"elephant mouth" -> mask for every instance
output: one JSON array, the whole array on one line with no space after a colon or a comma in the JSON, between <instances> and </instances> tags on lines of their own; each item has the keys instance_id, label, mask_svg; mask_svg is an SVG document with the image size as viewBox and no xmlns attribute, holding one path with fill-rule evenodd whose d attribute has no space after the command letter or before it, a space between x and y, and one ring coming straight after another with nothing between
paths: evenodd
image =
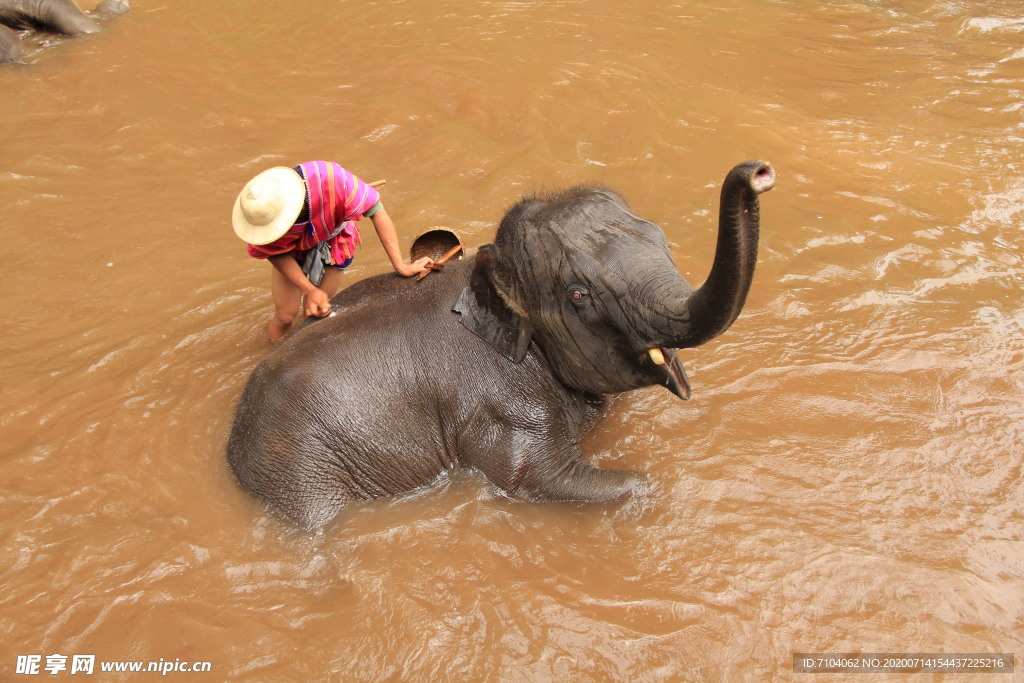
<instances>
[{"instance_id":1,"label":"elephant mouth","mask_svg":"<svg viewBox=\"0 0 1024 683\"><path fill-rule=\"evenodd\" d=\"M663 347L655 347L648 350L647 356L652 363L660 368L663 373L663 385L683 400L689 400L692 394L692 388L682 363L678 357L677 350Z\"/></svg>"}]
</instances>

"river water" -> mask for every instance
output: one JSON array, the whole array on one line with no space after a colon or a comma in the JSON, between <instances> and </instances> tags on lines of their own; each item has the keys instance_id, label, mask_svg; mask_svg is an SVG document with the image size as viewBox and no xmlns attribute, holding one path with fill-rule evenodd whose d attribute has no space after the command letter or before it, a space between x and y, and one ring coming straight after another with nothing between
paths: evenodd
<instances>
[{"instance_id":1,"label":"river water","mask_svg":"<svg viewBox=\"0 0 1024 683\"><path fill-rule=\"evenodd\" d=\"M1024 651L1024 232L1024 9L1019 2L798 0L624 3L598 0L394 2L140 0L99 34L28 51L29 66L0 68L0 218L3 324L0 378L0 679L16 678L19 656L93 654L97 661L210 662L209 674L170 673L180 680L772 680L793 678L794 652L1015 653L1018 678ZM413 235L432 225L450 225L470 247L489 242L504 209L524 194L584 181L613 186L667 233L681 271L696 285L706 276L713 254L719 185L732 164L754 157L773 162L780 182L762 201L762 241L755 283L743 314L727 335L684 354L696 394L686 403L657 387L620 396L583 446L592 462L646 471L658 485L644 498L608 506L534 505L504 500L470 471L418 495L352 506L321 534L296 532L269 516L233 482L223 451L235 403L250 371L270 350L260 337L271 310L268 265L249 258L229 227L230 206L245 180L266 167L320 158L337 160L366 179L387 178L383 194L407 249ZM371 232L345 282L387 270L386 258ZM967 680L1013 680L1002 674L967 676Z\"/></svg>"}]
</instances>

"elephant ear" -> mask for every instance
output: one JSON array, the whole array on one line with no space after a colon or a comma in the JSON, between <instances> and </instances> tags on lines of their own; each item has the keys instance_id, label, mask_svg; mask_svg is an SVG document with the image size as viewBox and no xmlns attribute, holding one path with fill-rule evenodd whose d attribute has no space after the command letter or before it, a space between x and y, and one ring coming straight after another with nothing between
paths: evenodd
<instances>
[{"instance_id":1,"label":"elephant ear","mask_svg":"<svg viewBox=\"0 0 1024 683\"><path fill-rule=\"evenodd\" d=\"M464 289L452 310L460 314L462 324L514 363L521 363L526 354L533 334L533 328L527 317L513 309L495 284L493 245L485 245L477 254L469 286Z\"/></svg>"}]
</instances>

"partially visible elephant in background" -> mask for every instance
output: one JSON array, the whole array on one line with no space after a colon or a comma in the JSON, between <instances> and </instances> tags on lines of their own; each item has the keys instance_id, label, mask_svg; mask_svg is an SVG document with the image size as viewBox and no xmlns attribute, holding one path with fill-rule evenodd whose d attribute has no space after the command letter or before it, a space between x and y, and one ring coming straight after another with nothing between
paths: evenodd
<instances>
[{"instance_id":1,"label":"partially visible elephant in background","mask_svg":"<svg viewBox=\"0 0 1024 683\"><path fill-rule=\"evenodd\" d=\"M427 486L458 466L477 468L506 495L532 501L610 502L643 487L640 474L596 468L582 458L580 441L600 414L604 396L659 384L685 400L691 389L676 351L705 343L728 329L739 315L752 281L759 239L759 195L775 186L775 172L766 162L752 161L734 167L722 186L716 255L707 281L696 291L680 276L660 228L632 214L622 197L609 190L581 187L520 202L505 213L493 244L419 282L383 274L357 282L331 299L336 314L298 329L255 368L239 401L227 448L227 460L239 484L280 516L310 531L330 522L349 501L383 497Z\"/></svg>"},{"instance_id":2,"label":"partially visible elephant in background","mask_svg":"<svg viewBox=\"0 0 1024 683\"><path fill-rule=\"evenodd\" d=\"M24 51L19 34L12 29L0 23L0 64L4 63L21 62Z\"/></svg>"},{"instance_id":3,"label":"partially visible elephant in background","mask_svg":"<svg viewBox=\"0 0 1024 683\"><path fill-rule=\"evenodd\" d=\"M95 19L85 13L71 0L0 0L0 63L21 61L24 51L20 36L16 30L35 30L73 36L98 32L101 26ZM102 0L93 12L94 16L106 19L130 10L130 3L126 0Z\"/></svg>"}]
</instances>

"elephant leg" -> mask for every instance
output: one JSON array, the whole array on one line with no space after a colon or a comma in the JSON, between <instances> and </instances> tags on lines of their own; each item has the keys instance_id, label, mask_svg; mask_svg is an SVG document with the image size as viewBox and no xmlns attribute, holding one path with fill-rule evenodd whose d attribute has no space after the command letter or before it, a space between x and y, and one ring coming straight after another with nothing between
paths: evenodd
<instances>
[{"instance_id":1,"label":"elephant leg","mask_svg":"<svg viewBox=\"0 0 1024 683\"><path fill-rule=\"evenodd\" d=\"M336 479L330 476L331 467L313 467L314 459L309 459L304 453L298 457L280 451L274 452L271 446L256 447L255 452L242 450L237 444L230 444L229 461L236 478L243 487L266 504L268 508L278 516L305 530L314 531L324 526L337 516L347 501L342 487Z\"/></svg>"},{"instance_id":2,"label":"elephant leg","mask_svg":"<svg viewBox=\"0 0 1024 683\"><path fill-rule=\"evenodd\" d=\"M460 441L460 459L483 472L494 485L509 495L532 502L609 502L643 490L645 477L638 473L620 470L607 470L595 467L582 459L579 446L575 439L545 428L520 429L495 421L480 429L469 429Z\"/></svg>"},{"instance_id":3,"label":"elephant leg","mask_svg":"<svg viewBox=\"0 0 1024 683\"><path fill-rule=\"evenodd\" d=\"M18 32L4 25L0 25L0 63L4 63L21 62L24 53L22 43Z\"/></svg>"},{"instance_id":4,"label":"elephant leg","mask_svg":"<svg viewBox=\"0 0 1024 683\"><path fill-rule=\"evenodd\" d=\"M227 446L228 464L239 484L257 498L262 500L272 512L301 528L312 531L323 527L338 514L350 497L337 479L337 468L330 465L331 455L316 434L306 430L285 429L278 416L284 414L287 407L271 401L265 406L256 398L243 399L243 406L257 405L256 409L239 409Z\"/></svg>"},{"instance_id":5,"label":"elephant leg","mask_svg":"<svg viewBox=\"0 0 1024 683\"><path fill-rule=\"evenodd\" d=\"M323 473L293 470L289 477L276 477L273 485L262 488L264 499L272 510L295 525L308 531L315 531L325 526L339 514L346 502L337 481L330 480Z\"/></svg>"},{"instance_id":6,"label":"elephant leg","mask_svg":"<svg viewBox=\"0 0 1024 683\"><path fill-rule=\"evenodd\" d=\"M520 479L504 490L513 496L532 502L600 502L614 501L643 490L645 478L639 473L621 470L607 470L596 467L583 460L576 448L576 454L568 457L561 467L552 469L549 463L543 462L549 458L557 462L560 458L540 457L541 462L523 472Z\"/></svg>"},{"instance_id":7,"label":"elephant leg","mask_svg":"<svg viewBox=\"0 0 1024 683\"><path fill-rule=\"evenodd\" d=\"M70 0L55 0L50 5L50 10L45 16L40 17L51 28L63 34L72 36L99 32L101 28L98 22L88 16Z\"/></svg>"}]
</instances>

